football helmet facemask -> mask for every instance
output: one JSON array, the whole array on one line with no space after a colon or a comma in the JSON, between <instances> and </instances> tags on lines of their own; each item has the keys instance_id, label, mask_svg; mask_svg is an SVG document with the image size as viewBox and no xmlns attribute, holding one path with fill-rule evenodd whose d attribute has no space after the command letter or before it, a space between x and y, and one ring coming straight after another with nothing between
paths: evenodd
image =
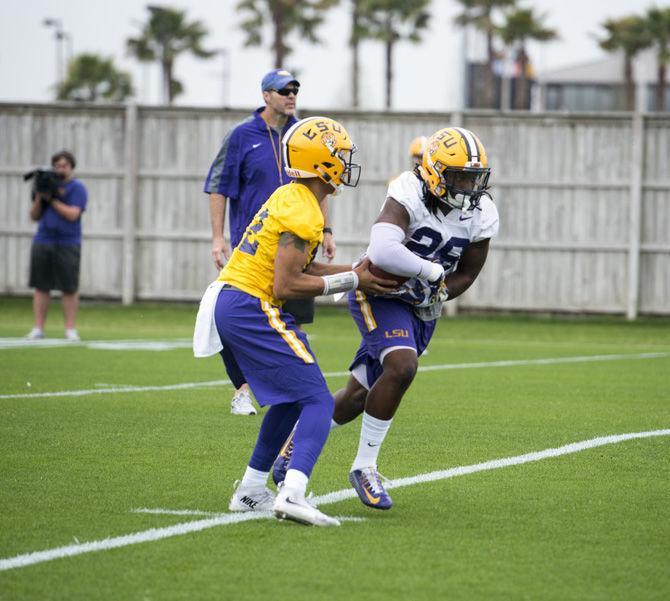
<instances>
[{"instance_id":1,"label":"football helmet facemask","mask_svg":"<svg viewBox=\"0 0 670 601\"><path fill-rule=\"evenodd\" d=\"M450 207L464 211L476 208L482 195L487 189L490 172L486 152L482 144L475 134L465 128L449 127L438 131L430 137L423 155L422 163L419 167L419 173L433 195Z\"/></svg>"},{"instance_id":2,"label":"football helmet facemask","mask_svg":"<svg viewBox=\"0 0 670 601\"><path fill-rule=\"evenodd\" d=\"M344 127L338 122L327 117L310 117L297 122L287 131L282 140L285 171L291 178L310 178L317 177L331 185L337 194L343 186L356 187L360 177L360 165L351 162L356 148Z\"/></svg>"}]
</instances>

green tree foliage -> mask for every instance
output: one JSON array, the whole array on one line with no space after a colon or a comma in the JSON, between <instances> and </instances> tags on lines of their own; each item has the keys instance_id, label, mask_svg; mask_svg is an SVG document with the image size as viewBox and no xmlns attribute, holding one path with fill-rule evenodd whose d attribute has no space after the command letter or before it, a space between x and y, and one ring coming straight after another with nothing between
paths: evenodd
<instances>
[{"instance_id":1,"label":"green tree foliage","mask_svg":"<svg viewBox=\"0 0 670 601\"><path fill-rule=\"evenodd\" d=\"M202 44L203 38L209 33L200 21L187 22L186 11L154 6L146 6L150 14L148 20L143 27L139 37L127 39L127 47L130 53L141 62L148 62L157 61L161 63L163 78L163 101L171 105L176 96L183 92L183 86L174 76L174 64L177 57L182 53L189 52L198 58L211 58L217 51L203 49Z\"/></svg>"},{"instance_id":2,"label":"green tree foliage","mask_svg":"<svg viewBox=\"0 0 670 601\"><path fill-rule=\"evenodd\" d=\"M316 31L323 21L325 12L340 1L338 0L240 0L237 5L237 10L246 16L240 25L246 35L245 46L260 46L263 42L263 31L266 25L271 26L273 39L272 46L274 54L274 64L276 68L284 66L285 59L291 53L292 49L287 42L287 37L295 31L304 39L313 43L320 43Z\"/></svg>"},{"instance_id":3,"label":"green tree foliage","mask_svg":"<svg viewBox=\"0 0 670 601\"><path fill-rule=\"evenodd\" d=\"M472 26L486 35L487 57L486 81L484 86L485 94L484 105L488 108L494 108L495 102L495 92L494 63L496 59L496 54L494 42L497 32L497 26L494 20L496 13L504 9L514 6L516 0L457 0L464 11L455 18L455 23L464 26Z\"/></svg>"},{"instance_id":4,"label":"green tree foliage","mask_svg":"<svg viewBox=\"0 0 670 601\"><path fill-rule=\"evenodd\" d=\"M130 74L116 69L111 58L107 59L94 54L79 54L69 64L65 80L57 87L57 100L73 100L93 102L102 101L119 102L134 94Z\"/></svg>"},{"instance_id":5,"label":"green tree foliage","mask_svg":"<svg viewBox=\"0 0 670 601\"><path fill-rule=\"evenodd\" d=\"M427 9L431 0L360 0L359 7L357 30L358 40L364 37L378 40L383 42L385 46L385 105L388 110L392 105L393 63L393 54L395 46L399 41L405 40L415 43L421 42L421 32L428 26L430 15Z\"/></svg>"},{"instance_id":6,"label":"green tree foliage","mask_svg":"<svg viewBox=\"0 0 670 601\"><path fill-rule=\"evenodd\" d=\"M611 52L623 51L624 57L624 75L625 79L627 110L635 110L635 88L633 72L633 58L641 51L651 45L651 38L648 28L648 24L645 18L635 15L632 15L617 19L608 19L602 24L607 36L599 40L599 45L605 50Z\"/></svg>"},{"instance_id":7,"label":"green tree foliage","mask_svg":"<svg viewBox=\"0 0 670 601\"><path fill-rule=\"evenodd\" d=\"M526 44L528 40L543 42L555 39L559 36L555 30L545 27L542 23L544 16L534 14L533 9L515 8L505 14L505 22L497 31L505 44L510 47L516 47L516 54L515 58L519 68L518 85L515 96L515 109L528 109L528 72L529 60L526 48Z\"/></svg>"},{"instance_id":8,"label":"green tree foliage","mask_svg":"<svg viewBox=\"0 0 670 601\"><path fill-rule=\"evenodd\" d=\"M654 7L649 9L645 19L648 32L652 43L656 49L658 70L655 100L655 105L656 111L665 111L666 103L667 69L668 62L670 62L670 8L658 8Z\"/></svg>"}]
</instances>

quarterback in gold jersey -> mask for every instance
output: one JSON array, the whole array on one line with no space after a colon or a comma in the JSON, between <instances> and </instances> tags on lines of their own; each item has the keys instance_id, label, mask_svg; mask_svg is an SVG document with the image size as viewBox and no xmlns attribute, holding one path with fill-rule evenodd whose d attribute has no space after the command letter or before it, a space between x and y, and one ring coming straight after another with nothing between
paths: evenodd
<instances>
[{"instance_id":1,"label":"quarterback in gold jersey","mask_svg":"<svg viewBox=\"0 0 670 601\"><path fill-rule=\"evenodd\" d=\"M327 195L339 192L342 186L357 186L361 168L351 161L356 148L341 123L325 117L312 117L298 122L284 135L283 144L285 171L295 181L277 189L258 211L216 282L210 285L201 302L194 337L195 356L214 354L226 346L233 353L246 379L260 400L271 406L264 417L256 444L245 473L230 502L231 511L273 511L277 517L320 526L340 525L336 519L325 515L305 501L306 484L328 436L334 402L304 333L298 329L292 317L280 309L284 299L310 297L358 289L370 293L384 293L395 287L394 282L375 277L368 269L369 262L365 261L352 270L349 265L334 265L315 262L316 251L323 238L324 219L319 204ZM265 486L275 457L296 423L294 449L283 486L277 496Z\"/></svg>"}]
</instances>

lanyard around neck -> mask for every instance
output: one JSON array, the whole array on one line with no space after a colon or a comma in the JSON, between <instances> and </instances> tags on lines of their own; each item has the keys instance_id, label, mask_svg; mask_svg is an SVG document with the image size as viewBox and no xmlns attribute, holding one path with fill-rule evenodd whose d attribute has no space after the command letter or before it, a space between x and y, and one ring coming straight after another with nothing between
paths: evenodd
<instances>
[{"instance_id":1,"label":"lanyard around neck","mask_svg":"<svg viewBox=\"0 0 670 601\"><path fill-rule=\"evenodd\" d=\"M279 141L278 148L275 147L274 137L273 137L271 129L268 123L265 122L267 130L269 136L273 151L278 172L279 180L281 185L283 185L283 178L281 160L281 141Z\"/></svg>"}]
</instances>

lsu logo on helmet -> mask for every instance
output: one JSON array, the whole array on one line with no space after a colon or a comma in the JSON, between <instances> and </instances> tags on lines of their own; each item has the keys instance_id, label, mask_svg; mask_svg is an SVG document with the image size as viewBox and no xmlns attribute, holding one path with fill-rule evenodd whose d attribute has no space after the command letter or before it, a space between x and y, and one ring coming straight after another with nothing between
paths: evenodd
<instances>
[{"instance_id":1,"label":"lsu logo on helmet","mask_svg":"<svg viewBox=\"0 0 670 601\"><path fill-rule=\"evenodd\" d=\"M310 178L317 177L332 186L336 193L340 191L342 185L353 187L357 186L360 176L360 166L352 162L353 155L356 151L356 147L344 127L338 122L327 117L312 117L297 121L286 133L282 141L285 172L292 178Z\"/></svg>"},{"instance_id":2,"label":"lsu logo on helmet","mask_svg":"<svg viewBox=\"0 0 670 601\"><path fill-rule=\"evenodd\" d=\"M449 127L438 130L429 138L419 172L432 194L450 207L465 211L476 207L482 194L487 190L490 173L487 155L483 145L474 133L467 129L456 127Z\"/></svg>"}]
</instances>

